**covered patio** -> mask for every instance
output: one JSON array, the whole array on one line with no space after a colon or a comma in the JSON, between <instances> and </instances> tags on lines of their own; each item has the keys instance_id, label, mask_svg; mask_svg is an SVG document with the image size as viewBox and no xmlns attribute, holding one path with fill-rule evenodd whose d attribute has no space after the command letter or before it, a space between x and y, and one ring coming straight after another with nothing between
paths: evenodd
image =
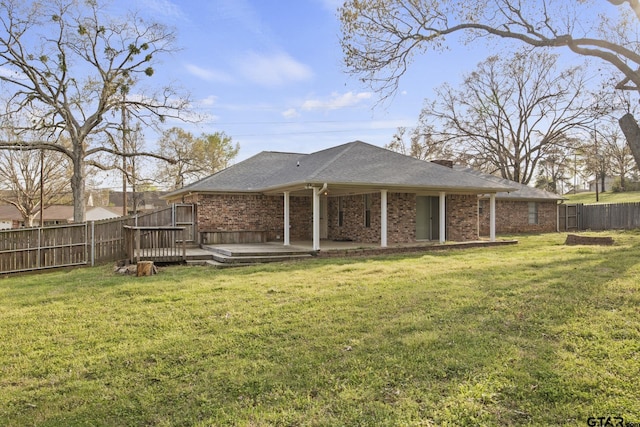
<instances>
[{"instance_id":1,"label":"covered patio","mask_svg":"<svg viewBox=\"0 0 640 427\"><path fill-rule=\"evenodd\" d=\"M197 206L197 228L201 244L275 242L293 248L301 242L310 241L310 250L319 253L348 249L333 247L353 245L380 248L397 247L430 247L456 242L475 242L479 240L479 197L488 197L489 241L496 241L495 193L513 190L510 186L494 182L438 164L413 158L359 141L355 141L310 154L263 152L235 165L165 196L168 200L190 202Z\"/></svg>"},{"instance_id":2,"label":"covered patio","mask_svg":"<svg viewBox=\"0 0 640 427\"><path fill-rule=\"evenodd\" d=\"M329 186L326 182L321 185L306 184L304 190L293 191L297 195L312 192L312 233L313 237L310 242L301 242L305 245L310 244L313 251L320 251L322 241L322 250L328 250L343 249L342 244L346 247L354 243L323 239L323 234L327 234L321 230L327 227L326 223L327 215L326 211L327 197L329 193ZM447 224L446 205L446 195L456 193L441 191L436 193L424 193L438 201L437 214L433 216L437 217L437 240L421 241L397 244L404 246L432 246L436 243L442 245L446 243L446 228ZM388 247L389 222L388 189L380 189L379 193L380 197L379 216L379 243L375 245L384 248ZM297 246L291 241L290 232L291 227L290 222L291 212L290 203L291 191L283 191L284 207L283 242L285 246ZM489 196L489 241L496 242L496 223L495 219L496 203L496 194L492 192ZM338 185L331 185L331 197L342 195L364 194L365 189L352 186ZM416 189L392 188L392 191L414 191ZM368 246L374 246L370 243L363 243Z\"/></svg>"}]
</instances>

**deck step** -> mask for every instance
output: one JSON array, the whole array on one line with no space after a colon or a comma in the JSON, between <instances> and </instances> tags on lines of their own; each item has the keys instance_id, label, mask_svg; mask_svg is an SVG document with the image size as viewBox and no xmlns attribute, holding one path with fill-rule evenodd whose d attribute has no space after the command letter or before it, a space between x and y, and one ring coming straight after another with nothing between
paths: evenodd
<instances>
[{"instance_id":1,"label":"deck step","mask_svg":"<svg viewBox=\"0 0 640 427\"><path fill-rule=\"evenodd\" d=\"M262 263L283 262L308 259L313 257L312 252L305 250L287 248L275 245L256 248L255 245L203 245L198 249L188 251L187 260L187 265L205 265L217 268L234 267L254 265Z\"/></svg>"},{"instance_id":2,"label":"deck step","mask_svg":"<svg viewBox=\"0 0 640 427\"><path fill-rule=\"evenodd\" d=\"M275 262L281 262L306 259L311 258L311 254L300 253L283 255L264 255L266 254L258 255L251 254L233 255L228 255L221 253L212 252L213 260L214 260L220 263L231 264L253 264Z\"/></svg>"},{"instance_id":3,"label":"deck step","mask_svg":"<svg viewBox=\"0 0 640 427\"><path fill-rule=\"evenodd\" d=\"M223 246L202 245L202 249L215 253L224 255L230 257L250 257L273 256L288 256L311 255L310 251L291 249L280 246L275 246L264 249L254 249L256 248L237 246L239 247Z\"/></svg>"}]
</instances>

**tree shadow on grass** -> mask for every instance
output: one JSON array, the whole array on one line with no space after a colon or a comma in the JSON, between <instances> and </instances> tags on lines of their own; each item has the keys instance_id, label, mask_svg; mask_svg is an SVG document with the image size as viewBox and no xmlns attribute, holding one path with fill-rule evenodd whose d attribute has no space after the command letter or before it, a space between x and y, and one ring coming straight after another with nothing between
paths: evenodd
<instances>
[{"instance_id":1,"label":"tree shadow on grass","mask_svg":"<svg viewBox=\"0 0 640 427\"><path fill-rule=\"evenodd\" d=\"M568 347L565 327L595 309L607 309L625 302L608 290L609 284L625 277L637 263L640 244L629 247L571 249L561 257L522 259L510 264L511 272L502 266L471 265L462 273L441 272L411 280L401 277L396 282L378 282L374 271L364 282L333 283L326 293L292 295L293 287L281 293L277 286L267 289L264 284L253 295L231 295L233 288L214 283L226 275L248 279L276 269L289 273L328 265L319 262L286 264L216 274L212 280L219 291L210 293L201 310L193 313L178 299L174 322L155 331L150 320L147 338L105 348L104 354L75 361L74 367L84 367L66 380L29 391L12 407L17 420L39 419L41 425L91 425L298 424L409 424L421 420L435 424L478 425L560 424L582 422L602 397L592 392L593 383L577 379L559 363L559 353ZM138 301L160 316L169 315L170 302L150 294ZM367 259L340 260L340 271L372 261ZM251 305L227 317L226 311L238 304Z\"/></svg>"}]
</instances>

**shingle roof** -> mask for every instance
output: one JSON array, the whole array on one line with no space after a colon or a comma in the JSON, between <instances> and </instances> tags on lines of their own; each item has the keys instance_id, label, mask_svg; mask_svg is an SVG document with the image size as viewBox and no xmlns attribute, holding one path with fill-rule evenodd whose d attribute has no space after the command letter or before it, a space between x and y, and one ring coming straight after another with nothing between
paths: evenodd
<instances>
[{"instance_id":1,"label":"shingle roof","mask_svg":"<svg viewBox=\"0 0 640 427\"><path fill-rule=\"evenodd\" d=\"M453 170L447 167L420 160L359 141L356 141L309 154L272 152L266 151L201 180L168 194L165 198L173 198L188 192L271 192L308 184L323 184L349 186L401 188L419 191L451 191L475 193L505 191L512 190L512 186Z\"/></svg>"},{"instance_id":2,"label":"shingle roof","mask_svg":"<svg viewBox=\"0 0 640 427\"><path fill-rule=\"evenodd\" d=\"M67 205L53 205L45 208L44 213L44 219L47 221L72 221L74 207ZM100 219L113 218L121 216L122 209L121 207L119 213L116 208L106 207L87 207L86 210L87 216L87 220L96 220ZM0 220L12 220L21 221L23 220L22 216L16 207L12 205L0 205ZM36 218L39 220L39 213Z\"/></svg>"},{"instance_id":3,"label":"shingle roof","mask_svg":"<svg viewBox=\"0 0 640 427\"><path fill-rule=\"evenodd\" d=\"M44 219L49 221L54 220L67 220L68 218L73 216L73 206L63 205L54 205L44 208ZM0 205L0 220L15 220L22 221L22 216L16 207L12 205Z\"/></svg>"},{"instance_id":4,"label":"shingle roof","mask_svg":"<svg viewBox=\"0 0 640 427\"><path fill-rule=\"evenodd\" d=\"M515 188L515 190L510 192L500 192L496 193L496 198L501 199L538 201L549 200L561 200L565 199L563 196L539 189L531 187L527 185L485 173L463 166L454 166L454 170L471 174L498 183L511 186Z\"/></svg>"}]
</instances>

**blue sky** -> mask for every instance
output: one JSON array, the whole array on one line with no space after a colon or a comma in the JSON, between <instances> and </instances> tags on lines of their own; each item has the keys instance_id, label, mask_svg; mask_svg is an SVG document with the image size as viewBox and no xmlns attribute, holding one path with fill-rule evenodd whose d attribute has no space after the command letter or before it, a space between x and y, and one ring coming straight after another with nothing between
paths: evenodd
<instances>
[{"instance_id":1,"label":"blue sky","mask_svg":"<svg viewBox=\"0 0 640 427\"><path fill-rule=\"evenodd\" d=\"M153 78L157 84L170 80L192 94L193 110L205 118L198 125L170 121L167 126L179 126L196 134L223 131L241 145L237 161L241 161L264 150L308 153L355 140L361 140L381 147L389 142L399 126L415 126L425 98L432 98L433 89L446 82L454 86L489 55L506 51L508 42L492 40L478 41L468 46L456 43L455 38L446 39L450 49L443 53L431 52L427 55L418 55L401 81L399 90L394 98L380 105L378 95L345 71L340 44L340 25L337 13L341 0L153 0L115 0L115 10L139 10L153 20L176 28L179 51L162 59ZM563 49L558 51L564 60L573 61L578 57ZM157 135L146 135L148 149L152 149ZM610 11L616 8L604 1L599 6Z\"/></svg>"},{"instance_id":2,"label":"blue sky","mask_svg":"<svg viewBox=\"0 0 640 427\"><path fill-rule=\"evenodd\" d=\"M197 125L175 122L168 125L186 128L195 134L223 131L241 145L237 162L264 150L307 153L359 139L381 147L390 141L398 126L414 126L425 97L430 96L432 88L446 81L451 82L472 69L487 56L484 52L463 47L416 63L402 81L400 90L392 100L380 105L378 96L345 71L339 42L340 28L336 10L340 0L282 0L276 1L254 0L132 0L126 7L143 11L155 20L173 26L177 31L177 43L181 50L163 58L154 75L156 81L173 81L192 94L194 110L206 119ZM153 146L155 135L147 135L147 149Z\"/></svg>"}]
</instances>

